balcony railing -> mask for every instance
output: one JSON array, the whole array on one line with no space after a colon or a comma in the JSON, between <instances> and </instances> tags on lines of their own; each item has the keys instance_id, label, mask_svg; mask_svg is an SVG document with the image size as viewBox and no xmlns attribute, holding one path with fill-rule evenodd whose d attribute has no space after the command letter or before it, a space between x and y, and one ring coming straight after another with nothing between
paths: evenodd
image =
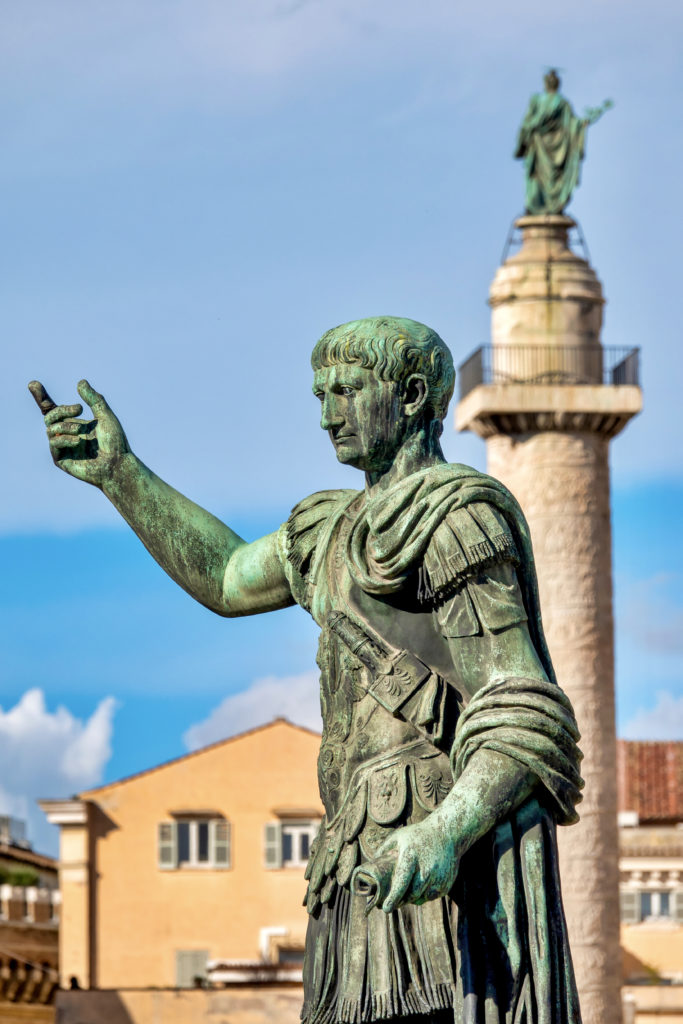
<instances>
[{"instance_id":1,"label":"balcony railing","mask_svg":"<svg viewBox=\"0 0 683 1024\"><path fill-rule=\"evenodd\" d=\"M14 886L6 883L0 885L0 923L26 921L47 925L52 923L56 928L59 918L59 910L61 903L61 894L59 890L33 887Z\"/></svg>"},{"instance_id":2,"label":"balcony railing","mask_svg":"<svg viewBox=\"0 0 683 1024\"><path fill-rule=\"evenodd\" d=\"M462 399L477 386L485 384L506 385L558 385L571 386L594 385L639 385L639 348L609 347L485 345L473 352L458 368L460 398Z\"/></svg>"}]
</instances>

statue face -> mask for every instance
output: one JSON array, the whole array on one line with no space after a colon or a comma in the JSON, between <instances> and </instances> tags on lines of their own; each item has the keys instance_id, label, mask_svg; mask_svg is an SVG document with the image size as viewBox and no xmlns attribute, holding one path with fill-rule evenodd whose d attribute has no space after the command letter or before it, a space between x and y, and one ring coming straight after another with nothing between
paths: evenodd
<instances>
[{"instance_id":1,"label":"statue face","mask_svg":"<svg viewBox=\"0 0 683 1024\"><path fill-rule=\"evenodd\" d=\"M377 378L372 370L353 364L338 364L321 368L315 372L313 390L322 403L321 427L328 432L339 461L365 471L383 471L390 467L405 436L407 420L401 399L402 388L395 381L384 381Z\"/></svg>"}]
</instances>

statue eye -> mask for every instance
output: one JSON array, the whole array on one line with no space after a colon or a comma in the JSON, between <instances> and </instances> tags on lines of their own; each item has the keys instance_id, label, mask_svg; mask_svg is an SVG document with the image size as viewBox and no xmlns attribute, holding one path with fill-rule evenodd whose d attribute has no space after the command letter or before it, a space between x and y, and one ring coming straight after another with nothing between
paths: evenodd
<instances>
[{"instance_id":1,"label":"statue eye","mask_svg":"<svg viewBox=\"0 0 683 1024\"><path fill-rule=\"evenodd\" d=\"M355 389L349 386L342 386L340 389L340 393L344 396L349 396L353 394Z\"/></svg>"}]
</instances>

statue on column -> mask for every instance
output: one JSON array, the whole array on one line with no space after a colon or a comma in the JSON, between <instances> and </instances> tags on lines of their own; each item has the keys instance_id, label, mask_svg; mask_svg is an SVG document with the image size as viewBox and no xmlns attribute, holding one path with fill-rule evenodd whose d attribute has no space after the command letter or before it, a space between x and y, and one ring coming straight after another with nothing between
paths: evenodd
<instances>
[{"instance_id":1,"label":"statue on column","mask_svg":"<svg viewBox=\"0 0 683 1024\"><path fill-rule=\"evenodd\" d=\"M527 111L519 130L515 158L524 160L526 184L525 196L527 214L562 214L580 180L580 167L584 157L586 129L600 118L604 112L614 105L609 99L598 108L588 108L583 119L576 116L568 100L559 93L561 83L556 70L550 70L544 77L545 92L535 94L531 97Z\"/></svg>"},{"instance_id":2,"label":"statue on column","mask_svg":"<svg viewBox=\"0 0 683 1024\"><path fill-rule=\"evenodd\" d=\"M29 385L45 417L50 449L58 468L101 489L172 578L200 603L226 618L270 611L297 603L313 617L321 629L318 657L323 725L318 771L325 814L306 869L308 924L304 969L304 1024L354 1024L381 1020L405 1024L581 1024L562 905L557 861L556 826L574 823L581 789L577 727L570 703L557 684L543 632L528 525L515 499L500 482L464 465L446 463L439 442L455 378L451 353L436 332L411 319L378 317L348 323L324 333L312 352L313 391L338 460L363 472L363 489L323 490L303 499L276 532L250 543L160 479L133 452L120 423L102 395L82 380L77 389L94 416L83 420L81 404L55 406L39 382Z\"/></svg>"}]
</instances>

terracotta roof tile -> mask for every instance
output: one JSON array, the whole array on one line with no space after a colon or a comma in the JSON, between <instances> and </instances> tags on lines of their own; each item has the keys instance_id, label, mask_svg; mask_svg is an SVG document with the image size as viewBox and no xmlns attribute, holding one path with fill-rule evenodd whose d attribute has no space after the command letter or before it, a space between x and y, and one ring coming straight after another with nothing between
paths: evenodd
<instances>
[{"instance_id":1,"label":"terracotta roof tile","mask_svg":"<svg viewBox=\"0 0 683 1024\"><path fill-rule=\"evenodd\" d=\"M618 740L617 749L618 805L620 811L637 811L640 823L666 823L683 822L683 741L640 741Z\"/></svg>"}]
</instances>

